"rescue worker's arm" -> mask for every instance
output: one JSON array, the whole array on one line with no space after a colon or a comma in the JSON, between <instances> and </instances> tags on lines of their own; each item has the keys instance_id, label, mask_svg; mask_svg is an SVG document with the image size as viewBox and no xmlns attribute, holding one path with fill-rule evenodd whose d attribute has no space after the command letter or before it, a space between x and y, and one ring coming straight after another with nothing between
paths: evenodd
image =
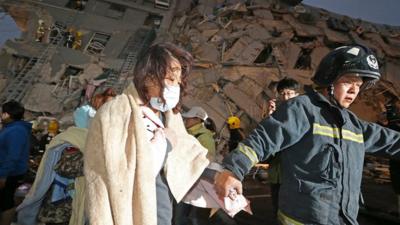
<instances>
[{"instance_id":1,"label":"rescue worker's arm","mask_svg":"<svg viewBox=\"0 0 400 225\"><path fill-rule=\"evenodd\" d=\"M400 159L400 154L396 154L400 152L400 132L395 131L391 129L383 127L377 124L364 122L362 121L363 130L364 144L366 152L372 153L380 151L390 155L397 155Z\"/></svg>"},{"instance_id":2,"label":"rescue worker's arm","mask_svg":"<svg viewBox=\"0 0 400 225\"><path fill-rule=\"evenodd\" d=\"M235 176L241 180L248 173L252 166L261 161L265 160L270 156L298 142L309 130L311 126L308 118L304 109L305 106L298 101L288 101L280 106L270 117L263 121L252 131L248 137L239 144L237 148L224 158L223 165L226 169L232 171Z\"/></svg>"}]
</instances>

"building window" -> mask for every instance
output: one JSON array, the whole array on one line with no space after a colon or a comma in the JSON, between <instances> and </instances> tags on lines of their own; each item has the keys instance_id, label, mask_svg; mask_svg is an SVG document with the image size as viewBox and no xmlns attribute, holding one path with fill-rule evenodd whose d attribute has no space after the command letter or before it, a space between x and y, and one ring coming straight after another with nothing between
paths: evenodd
<instances>
[{"instance_id":1,"label":"building window","mask_svg":"<svg viewBox=\"0 0 400 225\"><path fill-rule=\"evenodd\" d=\"M111 35L110 34L102 33L95 32L89 42L89 43L86 48L86 52L89 54L96 55L102 53L107 44L107 43L111 37Z\"/></svg>"},{"instance_id":2,"label":"building window","mask_svg":"<svg viewBox=\"0 0 400 225\"><path fill-rule=\"evenodd\" d=\"M69 8L75 9L80 11L84 10L86 5L87 5L88 0L69 0L65 6Z\"/></svg>"},{"instance_id":3,"label":"building window","mask_svg":"<svg viewBox=\"0 0 400 225\"><path fill-rule=\"evenodd\" d=\"M144 25L152 27L159 28L161 24L161 22L163 18L162 16L155 14L150 13L146 18L144 22Z\"/></svg>"},{"instance_id":4,"label":"building window","mask_svg":"<svg viewBox=\"0 0 400 225\"><path fill-rule=\"evenodd\" d=\"M158 8L165 9L169 9L170 4L170 0L155 0L155 7Z\"/></svg>"},{"instance_id":5,"label":"building window","mask_svg":"<svg viewBox=\"0 0 400 225\"><path fill-rule=\"evenodd\" d=\"M110 6L107 11L106 16L111 18L120 19L124 16L126 9L126 7L122 5L111 3Z\"/></svg>"}]
</instances>

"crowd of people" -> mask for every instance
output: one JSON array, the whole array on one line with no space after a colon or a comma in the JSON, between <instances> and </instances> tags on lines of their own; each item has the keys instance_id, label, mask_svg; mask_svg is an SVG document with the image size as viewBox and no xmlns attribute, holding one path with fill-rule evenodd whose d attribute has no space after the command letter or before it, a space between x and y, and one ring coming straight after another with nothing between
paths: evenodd
<instances>
[{"instance_id":1,"label":"crowd of people","mask_svg":"<svg viewBox=\"0 0 400 225\"><path fill-rule=\"evenodd\" d=\"M256 163L266 161L270 164L269 179L274 215L280 224L358 224L357 219L364 154L380 151L397 159L400 146L400 132L361 120L348 109L360 93L373 85L380 77L378 62L374 55L368 48L358 45L340 47L332 51L323 58L314 75L314 86L301 95L300 84L291 78L281 79L276 86L277 98L269 101L268 116L252 131L246 136L240 126L240 118L234 115L227 119L226 124L230 131L229 149L222 162L217 161L216 135L217 131L214 123L203 108L197 105L183 111L181 102L194 59L188 51L169 43L159 43L150 47L138 61L133 72L133 81L118 97L111 89L95 96L90 103L78 107L73 113L74 125L62 132L49 132L44 154L32 186L22 202L17 207L17 223L21 225L34 225L39 222L50 225L116 224L175 225L188 224L197 225L210 224L211 207L207 207L208 200L203 204L192 204L193 194L203 182L208 182L214 189L199 193L199 198L207 199L214 193L227 202L236 200L242 193L242 179ZM3 128L0 132L0 224L11 224L15 216L14 193L27 172L31 137L31 123L23 121L24 109L20 103L12 101L2 105L1 120ZM221 209L217 215L225 213Z\"/></svg>"}]
</instances>

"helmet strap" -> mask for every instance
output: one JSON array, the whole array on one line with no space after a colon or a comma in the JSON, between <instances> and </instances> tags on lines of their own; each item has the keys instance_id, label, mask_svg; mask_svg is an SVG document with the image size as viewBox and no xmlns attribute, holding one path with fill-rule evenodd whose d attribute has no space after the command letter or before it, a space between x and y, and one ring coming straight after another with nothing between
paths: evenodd
<instances>
[{"instance_id":1,"label":"helmet strap","mask_svg":"<svg viewBox=\"0 0 400 225\"><path fill-rule=\"evenodd\" d=\"M334 87L332 83L327 89L328 89L328 97L330 102L335 105L341 108L342 108L334 96Z\"/></svg>"}]
</instances>

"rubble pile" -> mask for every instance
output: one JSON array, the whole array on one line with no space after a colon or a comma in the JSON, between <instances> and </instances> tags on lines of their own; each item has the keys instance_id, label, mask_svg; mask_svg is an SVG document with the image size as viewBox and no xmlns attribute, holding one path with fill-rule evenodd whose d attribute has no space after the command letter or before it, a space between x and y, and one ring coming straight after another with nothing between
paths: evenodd
<instances>
[{"instance_id":1,"label":"rubble pile","mask_svg":"<svg viewBox=\"0 0 400 225\"><path fill-rule=\"evenodd\" d=\"M370 155L366 155L365 160L365 165L363 171L363 178L372 181L376 183L390 183L391 181L389 167L389 159Z\"/></svg>"},{"instance_id":2,"label":"rubble pile","mask_svg":"<svg viewBox=\"0 0 400 225\"><path fill-rule=\"evenodd\" d=\"M244 127L250 128L265 117L266 102L275 96L273 89L275 82L286 76L292 77L305 85L312 84L311 77L322 57L332 49L347 44L356 43L365 45L371 48L376 52L384 79L376 87L363 93L361 97L352 108L361 118L371 121L377 121L380 113L384 111L384 105L391 99L398 98L400 92L393 87L400 85L400 79L398 75L400 68L400 29L393 27L368 23L360 20L338 15L319 9L300 4L294 7L272 1L254 1L250 4L240 2L224 5L219 0L214 1L201 1L188 12L175 18L171 25L170 32L175 42L192 51L196 61L196 67L190 78L190 91L184 102L186 106L200 105L208 111L221 130L225 119L231 114L239 116L244 121Z\"/></svg>"}]
</instances>

